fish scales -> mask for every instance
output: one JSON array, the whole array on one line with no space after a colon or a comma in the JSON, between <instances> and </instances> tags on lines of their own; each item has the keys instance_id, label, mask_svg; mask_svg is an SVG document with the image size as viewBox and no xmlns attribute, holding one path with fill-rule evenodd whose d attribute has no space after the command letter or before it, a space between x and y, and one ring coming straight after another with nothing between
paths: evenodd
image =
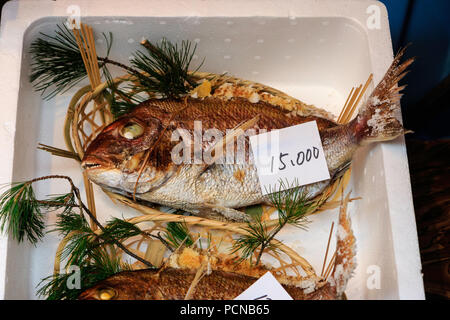
<instances>
[{"instance_id":1,"label":"fish scales","mask_svg":"<svg viewBox=\"0 0 450 320\"><path fill-rule=\"evenodd\" d=\"M181 143L171 136L182 128L192 139L196 128L196 121L200 121L202 137L209 129L216 129L223 137L227 132L252 119L256 119L252 129L269 131L312 121L317 123L330 176L334 177L347 168L355 151L362 145L378 141L392 140L406 132L396 117L399 110L400 88L396 84L405 74L404 70L413 62L412 58L400 65L403 50L395 58L386 74L360 109L357 116L349 123L340 125L330 120L316 116L303 116L296 112L291 112L262 101L254 103L246 99L237 97L227 100L212 96L201 99L154 99L146 101L102 130L87 149L82 163L90 180L110 190L150 202L184 210L197 215L224 220L246 221L248 217L238 209L250 205L267 202L267 198L262 195L255 167L251 162L251 153L248 142L248 135L244 135L244 161L225 162L217 161L213 164L195 163L195 146L191 148L187 163L174 163L171 152ZM302 186L309 198L317 196L329 184L330 180ZM219 138L200 142L200 152L204 155ZM152 150L140 176L139 171L143 165L144 154ZM235 155L239 149L236 143L232 149Z\"/></svg>"},{"instance_id":2,"label":"fish scales","mask_svg":"<svg viewBox=\"0 0 450 320\"><path fill-rule=\"evenodd\" d=\"M98 291L107 288L112 288L118 293L117 300L183 300L188 292L194 279L195 275L195 271L189 272L183 269L167 268L161 271L148 269L133 271L124 271L113 276L81 294L79 298L83 300L100 299L97 297ZM215 270L208 275L204 275L196 285L190 298L194 300L232 300L238 296L255 282L257 278L240 274ZM328 286L317 292L305 294L303 289L294 285L288 285L282 284L283 287L294 300L317 299L321 299L332 298L334 294L334 287Z\"/></svg>"},{"instance_id":3,"label":"fish scales","mask_svg":"<svg viewBox=\"0 0 450 320\"><path fill-rule=\"evenodd\" d=\"M187 298L196 300L215 299L231 300L235 298L251 286L261 276L272 269L262 264L256 265L247 260L237 263L235 256L207 252L185 247L171 255L160 269L147 269L131 271L122 271L111 276L82 291L78 299L87 300L160 300L183 299ZM273 274L291 297L296 300L320 300L341 299L352 273L356 266L356 242L351 225L351 220L347 213L346 205L341 205L339 214L338 227L341 231L336 234L336 257L334 265L328 278L311 275L303 277L295 277L274 272ZM194 283L197 272L201 272L200 281ZM207 264L208 266L207 271L201 268ZM190 295L186 295L190 289Z\"/></svg>"},{"instance_id":4,"label":"fish scales","mask_svg":"<svg viewBox=\"0 0 450 320\"><path fill-rule=\"evenodd\" d=\"M166 127L168 128L152 155L153 162L148 164L160 167L164 167L172 162L171 155L171 150L179 142L171 140L172 130L185 129L193 136L194 126L196 121L201 122L203 136L207 129L215 129L221 132L223 136L230 130L236 127L243 122L254 118L258 116L259 118L253 129L257 130L261 128L268 130L278 129L310 121L316 121L320 130L336 126L336 124L330 120L317 117L303 117L295 114L289 115L289 112L264 102L252 103L247 100L242 98L238 98L228 101L213 97L208 97L202 100L195 99L181 100L148 100L137 107L130 115L138 118L148 116L157 117L161 122L161 127ZM248 150L248 137L245 137L247 143L245 143L246 151ZM205 142L204 149L209 145ZM174 113L174 118L171 118Z\"/></svg>"}]
</instances>

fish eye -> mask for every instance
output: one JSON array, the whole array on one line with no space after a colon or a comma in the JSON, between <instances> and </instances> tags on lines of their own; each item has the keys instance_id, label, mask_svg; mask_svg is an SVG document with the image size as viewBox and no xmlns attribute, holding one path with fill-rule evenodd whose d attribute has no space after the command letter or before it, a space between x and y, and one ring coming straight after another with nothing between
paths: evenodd
<instances>
[{"instance_id":1,"label":"fish eye","mask_svg":"<svg viewBox=\"0 0 450 320\"><path fill-rule=\"evenodd\" d=\"M120 131L121 136L129 140L132 140L139 137L140 136L144 133L144 128L139 124L135 122L130 122L123 126L123 127Z\"/></svg>"},{"instance_id":2,"label":"fish eye","mask_svg":"<svg viewBox=\"0 0 450 320\"><path fill-rule=\"evenodd\" d=\"M117 295L117 291L112 288L108 287L106 288L100 288L97 293L100 300L110 300L114 299Z\"/></svg>"}]
</instances>

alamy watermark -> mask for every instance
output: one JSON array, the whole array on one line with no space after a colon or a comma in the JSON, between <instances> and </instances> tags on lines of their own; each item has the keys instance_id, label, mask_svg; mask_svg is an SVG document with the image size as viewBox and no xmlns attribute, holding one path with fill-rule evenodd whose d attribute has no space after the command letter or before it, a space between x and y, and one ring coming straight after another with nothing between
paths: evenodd
<instances>
[{"instance_id":1,"label":"alamy watermark","mask_svg":"<svg viewBox=\"0 0 450 320\"><path fill-rule=\"evenodd\" d=\"M381 289L381 268L377 265L369 265L366 270L366 272L369 276L367 278L366 282L366 286L369 290L380 289Z\"/></svg>"},{"instance_id":2,"label":"alamy watermark","mask_svg":"<svg viewBox=\"0 0 450 320\"><path fill-rule=\"evenodd\" d=\"M65 26L70 30L76 29L80 29L81 25L81 8L77 5L71 5L67 7L66 12L69 15L65 23Z\"/></svg>"},{"instance_id":3,"label":"alamy watermark","mask_svg":"<svg viewBox=\"0 0 450 320\"><path fill-rule=\"evenodd\" d=\"M381 29L381 10L379 6L374 4L367 7L366 12L369 15L366 21L366 25L369 30L372 30L377 29L377 30Z\"/></svg>"},{"instance_id":4,"label":"alamy watermark","mask_svg":"<svg viewBox=\"0 0 450 320\"><path fill-rule=\"evenodd\" d=\"M68 276L66 281L66 285L68 289L81 289L81 274L80 267L76 265L70 265L67 270L67 274L71 274Z\"/></svg>"},{"instance_id":5,"label":"alamy watermark","mask_svg":"<svg viewBox=\"0 0 450 320\"><path fill-rule=\"evenodd\" d=\"M276 130L272 131L270 135L262 134L268 132L267 129L258 129L252 128L245 130L239 129L228 129L224 131L214 128L203 130L202 121L194 121L194 130L189 130L182 128L178 128L172 132L171 139L172 142L179 142L171 149L171 158L174 164L178 165L183 164L204 164L209 165L214 164L254 164L254 159L269 159L264 165L270 170L270 155L275 153L279 148L279 138ZM258 149L258 157L253 157L248 137L255 136L257 144L267 147Z\"/></svg>"}]
</instances>

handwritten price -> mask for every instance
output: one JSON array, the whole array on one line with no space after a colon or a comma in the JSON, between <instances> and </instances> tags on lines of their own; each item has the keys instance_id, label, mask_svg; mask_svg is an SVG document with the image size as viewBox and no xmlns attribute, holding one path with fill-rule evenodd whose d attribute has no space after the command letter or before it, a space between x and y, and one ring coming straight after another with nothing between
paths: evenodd
<instances>
[{"instance_id":1,"label":"handwritten price","mask_svg":"<svg viewBox=\"0 0 450 320\"><path fill-rule=\"evenodd\" d=\"M304 161L309 162L314 159L318 159L320 154L320 150L315 147L311 147L313 148L309 148L305 151L299 151L294 157L295 161L292 159L288 159L290 154L291 153L285 152L287 153L280 152L279 155L279 159L280 165L279 170L284 170L288 167L287 166L283 159L286 158L285 161L288 160L288 165L290 162L291 166L296 166L296 165L300 166L304 164L306 162ZM273 172L273 165L275 157L276 156L272 156L271 172Z\"/></svg>"},{"instance_id":2,"label":"handwritten price","mask_svg":"<svg viewBox=\"0 0 450 320\"><path fill-rule=\"evenodd\" d=\"M269 194L275 185L275 189L281 180L287 182L291 185L295 183L298 186L306 185L331 178L330 176L322 143L316 121L311 121L305 123L268 132L249 137L262 193Z\"/></svg>"}]
</instances>

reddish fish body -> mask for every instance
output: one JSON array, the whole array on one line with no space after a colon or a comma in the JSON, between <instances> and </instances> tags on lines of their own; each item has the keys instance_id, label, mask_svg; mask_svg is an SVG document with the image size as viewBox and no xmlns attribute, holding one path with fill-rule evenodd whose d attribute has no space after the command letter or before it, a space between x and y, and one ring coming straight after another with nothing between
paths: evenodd
<instances>
[{"instance_id":1,"label":"reddish fish body","mask_svg":"<svg viewBox=\"0 0 450 320\"><path fill-rule=\"evenodd\" d=\"M112 292L111 299L118 300L183 300L188 292L195 277L195 271L190 271L170 268L161 271L149 269L133 271L125 271L115 275L87 290L80 295L79 299L84 300L102 300L101 296L103 292ZM194 300L232 300L242 293L254 283L258 279L254 277L230 272L218 271L212 271L211 274L203 276L197 285L190 298ZM303 289L294 285L283 285L283 287L294 300L327 300L336 298L336 288L327 283L318 290L311 293L305 294Z\"/></svg>"},{"instance_id":2,"label":"reddish fish body","mask_svg":"<svg viewBox=\"0 0 450 320\"><path fill-rule=\"evenodd\" d=\"M151 202L188 211L197 215L244 222L248 216L236 209L267 201L262 194L255 167L252 163L248 143L244 143L244 161L227 162L223 158L213 163L196 162L196 150L205 156L213 145L226 135L227 131L251 120L256 119L248 131L254 134L264 130L268 131L312 121L317 123L331 178L347 167L354 153L360 145L376 141L392 140L405 132L395 116L399 109L400 89L396 85L412 59L399 66L402 51L395 59L385 76L359 111L358 115L350 123L341 125L320 116L287 111L263 101L251 102L247 99L237 98L226 99L214 95L203 99L173 100L169 99L149 100L105 128L87 148L82 164L92 181L111 190ZM193 140L194 146L186 151L188 161L174 162L174 152L181 142L173 137L182 131ZM323 181L302 187L309 197L317 196L331 181ZM195 144L197 124L201 124L200 136L209 136L210 140L200 139L200 146ZM237 143L232 148L235 155L240 153ZM247 142L249 134L238 136Z\"/></svg>"},{"instance_id":3,"label":"reddish fish body","mask_svg":"<svg viewBox=\"0 0 450 320\"><path fill-rule=\"evenodd\" d=\"M224 255L199 252L191 248L184 248L179 252L173 253L160 269L150 269L120 272L98 283L82 292L78 299L95 300L157 300L190 299L200 300L211 299L229 300L234 299L251 286L259 277L272 270L263 265L252 264L246 260L237 265L235 256ZM319 277L313 274L305 277L295 277L273 273L286 291L294 300L319 300L340 299L355 268L356 242L351 226L351 221L347 214L348 195L341 205L339 214L336 253L331 273L328 278Z\"/></svg>"}]
</instances>

